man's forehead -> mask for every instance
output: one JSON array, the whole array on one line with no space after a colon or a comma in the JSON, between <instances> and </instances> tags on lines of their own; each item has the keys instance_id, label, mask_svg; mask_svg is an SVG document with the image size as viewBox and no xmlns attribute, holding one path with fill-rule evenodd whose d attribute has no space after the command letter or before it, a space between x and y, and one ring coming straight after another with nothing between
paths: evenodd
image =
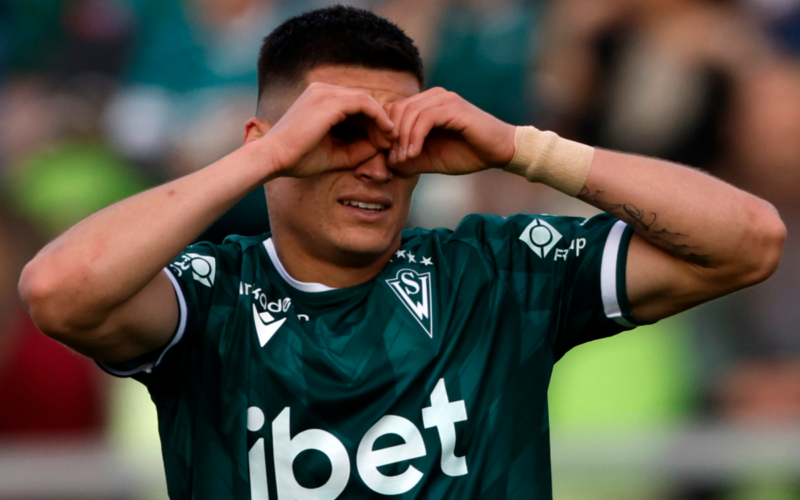
<instances>
[{"instance_id":1,"label":"man's forehead","mask_svg":"<svg viewBox=\"0 0 800 500\"><path fill-rule=\"evenodd\" d=\"M413 74L406 72L367 68L356 66L338 66L331 65L316 67L308 71L305 79L307 83L319 82L333 85L363 89L370 93L379 103L386 103L400 100L420 92L419 82Z\"/></svg>"}]
</instances>

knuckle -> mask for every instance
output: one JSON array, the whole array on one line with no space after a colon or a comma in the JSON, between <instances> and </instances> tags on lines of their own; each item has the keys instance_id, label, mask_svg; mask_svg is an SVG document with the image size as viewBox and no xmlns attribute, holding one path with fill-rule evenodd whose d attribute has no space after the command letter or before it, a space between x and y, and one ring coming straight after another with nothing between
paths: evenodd
<instances>
[{"instance_id":1,"label":"knuckle","mask_svg":"<svg viewBox=\"0 0 800 500\"><path fill-rule=\"evenodd\" d=\"M421 105L420 106L419 101L408 104L405 109L405 112L409 113L418 113L420 109Z\"/></svg>"}]
</instances>

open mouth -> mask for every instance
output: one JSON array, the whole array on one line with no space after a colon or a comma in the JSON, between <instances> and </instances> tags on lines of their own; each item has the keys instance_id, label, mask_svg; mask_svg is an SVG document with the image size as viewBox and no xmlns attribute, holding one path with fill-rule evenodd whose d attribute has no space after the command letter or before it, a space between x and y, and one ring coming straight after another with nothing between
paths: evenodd
<instances>
[{"instance_id":1,"label":"open mouth","mask_svg":"<svg viewBox=\"0 0 800 500\"><path fill-rule=\"evenodd\" d=\"M351 200L338 200L342 205L354 207L372 213L379 212L390 208L386 205L377 203L373 203L363 202Z\"/></svg>"}]
</instances>

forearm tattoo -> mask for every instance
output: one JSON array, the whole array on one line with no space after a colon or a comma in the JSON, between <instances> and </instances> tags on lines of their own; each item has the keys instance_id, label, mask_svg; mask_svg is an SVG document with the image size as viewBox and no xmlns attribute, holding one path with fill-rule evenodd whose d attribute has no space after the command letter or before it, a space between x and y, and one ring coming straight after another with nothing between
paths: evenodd
<instances>
[{"instance_id":1,"label":"forearm tattoo","mask_svg":"<svg viewBox=\"0 0 800 500\"><path fill-rule=\"evenodd\" d=\"M675 256L702 267L710 267L709 256L698 253L699 246L688 244L690 236L684 233L672 231L659 222L657 213L643 210L630 203L617 203L609 201L606 197L605 191L598 189L593 190L584 185L577 197L581 200L590 204L616 217L630 225L637 233L648 241Z\"/></svg>"}]
</instances>

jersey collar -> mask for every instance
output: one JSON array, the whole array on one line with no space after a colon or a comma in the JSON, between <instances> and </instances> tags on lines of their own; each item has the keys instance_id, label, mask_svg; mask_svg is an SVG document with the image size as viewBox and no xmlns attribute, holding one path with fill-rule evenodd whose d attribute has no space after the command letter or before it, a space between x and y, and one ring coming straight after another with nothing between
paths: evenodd
<instances>
[{"instance_id":1,"label":"jersey collar","mask_svg":"<svg viewBox=\"0 0 800 500\"><path fill-rule=\"evenodd\" d=\"M273 265L282 278L290 285L296 289L301 291L314 293L330 291L338 289L319 283L300 282L288 274L281 262L276 251L272 238L270 237L263 243L270 259Z\"/></svg>"}]
</instances>

